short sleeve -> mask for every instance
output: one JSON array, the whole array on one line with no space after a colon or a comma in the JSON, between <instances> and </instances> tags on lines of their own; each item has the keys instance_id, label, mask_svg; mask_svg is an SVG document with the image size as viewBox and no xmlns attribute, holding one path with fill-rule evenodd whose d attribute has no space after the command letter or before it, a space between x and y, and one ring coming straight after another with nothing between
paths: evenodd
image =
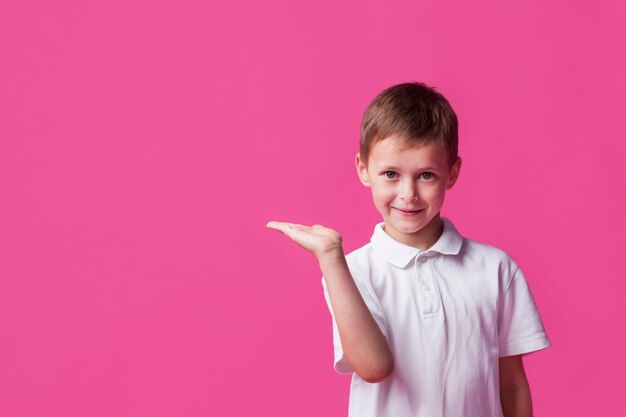
<instances>
[{"instance_id":1,"label":"short sleeve","mask_svg":"<svg viewBox=\"0 0 626 417\"><path fill-rule=\"evenodd\" d=\"M354 371L344 355L338 328L333 311L325 279L326 278L322 277L322 284L324 292L324 296L330 313L332 318L333 340L334 352L334 368L337 373L344 374L354 373ZM384 336L387 337L387 330L383 311L377 298L372 294L372 290L368 289L367 285L359 282L356 278L355 282L364 301ZM353 277L355 275L350 267Z\"/></svg>"},{"instance_id":2,"label":"short sleeve","mask_svg":"<svg viewBox=\"0 0 626 417\"><path fill-rule=\"evenodd\" d=\"M526 279L519 267L514 264L511 278L502 298L498 317L499 353L500 357L524 354L550 347L551 343L545 330Z\"/></svg>"}]
</instances>

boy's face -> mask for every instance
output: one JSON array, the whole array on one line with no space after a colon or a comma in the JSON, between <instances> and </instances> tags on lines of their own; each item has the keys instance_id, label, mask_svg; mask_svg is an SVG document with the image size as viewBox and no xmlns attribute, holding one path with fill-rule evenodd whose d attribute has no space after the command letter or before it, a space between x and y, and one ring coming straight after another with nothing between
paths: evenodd
<instances>
[{"instance_id":1,"label":"boy's face","mask_svg":"<svg viewBox=\"0 0 626 417\"><path fill-rule=\"evenodd\" d=\"M403 147L400 141L392 136L376 143L371 150L367 167L357 153L356 158L357 171L362 184L371 188L374 204L383 217L386 233L398 241L425 250L434 244L440 235L440 210L443 204L446 190L452 187L458 178L461 164L461 158L450 168L448 164L448 152L435 144L429 143L407 148Z\"/></svg>"}]
</instances>

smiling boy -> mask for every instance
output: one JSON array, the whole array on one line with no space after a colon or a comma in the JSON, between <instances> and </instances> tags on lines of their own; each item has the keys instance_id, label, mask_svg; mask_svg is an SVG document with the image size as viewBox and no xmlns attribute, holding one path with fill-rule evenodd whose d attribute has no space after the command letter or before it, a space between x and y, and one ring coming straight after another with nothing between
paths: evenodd
<instances>
[{"instance_id":1,"label":"smiling boy","mask_svg":"<svg viewBox=\"0 0 626 417\"><path fill-rule=\"evenodd\" d=\"M532 417L531 395L521 356L551 346L524 275L513 259L500 249L463 237L449 219L440 215L446 191L453 187L459 176L462 160L458 155L457 118L447 100L432 88L420 83L406 83L391 87L379 94L366 109L361 126L360 150L354 159L360 182L371 189L374 204L384 220L375 226L370 242L349 254L344 254L341 235L332 229L319 225L308 226L282 222L269 222L267 226L280 231L318 258L325 298L332 317L335 366L336 372L352 374L349 413L350 417L513 417Z\"/></svg>"}]
</instances>

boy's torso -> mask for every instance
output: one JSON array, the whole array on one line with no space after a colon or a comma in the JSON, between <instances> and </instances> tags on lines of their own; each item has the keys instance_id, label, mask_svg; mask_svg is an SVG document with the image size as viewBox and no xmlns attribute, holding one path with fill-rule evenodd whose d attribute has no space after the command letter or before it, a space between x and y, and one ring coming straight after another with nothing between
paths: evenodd
<instances>
[{"instance_id":1,"label":"boy's torso","mask_svg":"<svg viewBox=\"0 0 626 417\"><path fill-rule=\"evenodd\" d=\"M379 223L370 243L345 256L352 274L361 292L371 295L368 305L387 337L395 359L395 370L391 377L379 384L369 384L354 374L351 393L350 415L358 416L415 415L431 417L461 415L496 417L501 415L497 367L499 351L498 324L501 295L509 283L515 264L502 250L461 237L448 219L444 219L444 233L437 243L425 251L403 245L387 236Z\"/></svg>"}]
</instances>

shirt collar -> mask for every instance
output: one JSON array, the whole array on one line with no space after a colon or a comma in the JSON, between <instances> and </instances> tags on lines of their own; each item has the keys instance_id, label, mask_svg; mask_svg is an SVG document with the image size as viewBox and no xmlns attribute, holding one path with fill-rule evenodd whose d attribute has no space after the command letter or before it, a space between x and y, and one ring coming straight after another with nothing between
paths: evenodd
<instances>
[{"instance_id":1,"label":"shirt collar","mask_svg":"<svg viewBox=\"0 0 626 417\"><path fill-rule=\"evenodd\" d=\"M372 245L374 250L378 253L388 262L400 268L405 268L414 257L421 252L427 253L434 252L450 255L457 255L462 245L463 238L456 229L451 220L442 216L441 219L444 225L443 233L434 245L424 251L397 241L387 234L383 228L384 222L376 224L371 240Z\"/></svg>"}]
</instances>

